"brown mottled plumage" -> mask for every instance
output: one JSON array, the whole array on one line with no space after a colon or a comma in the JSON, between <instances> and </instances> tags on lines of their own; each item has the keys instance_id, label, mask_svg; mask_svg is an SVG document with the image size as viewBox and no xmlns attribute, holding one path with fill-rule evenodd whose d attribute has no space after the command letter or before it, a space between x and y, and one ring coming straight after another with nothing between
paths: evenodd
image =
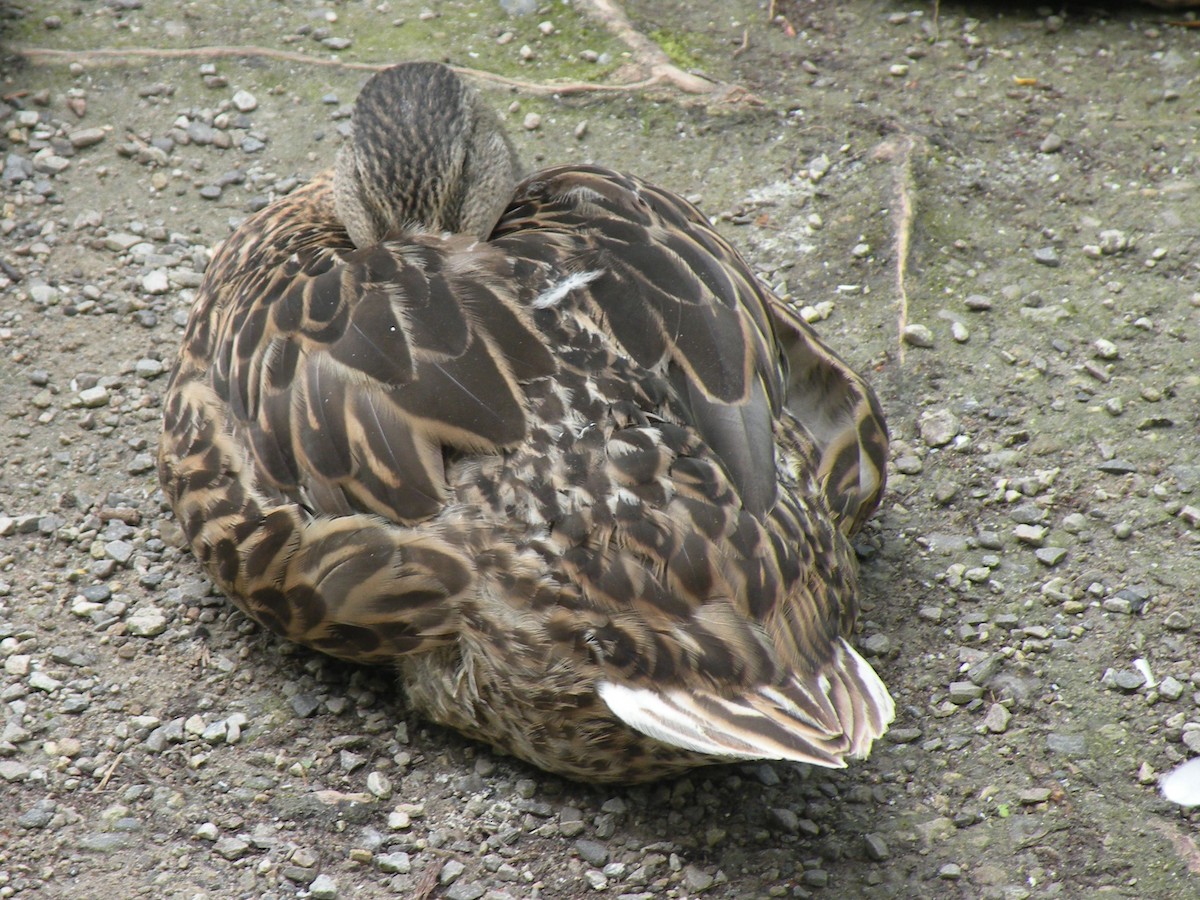
<instances>
[{"instance_id":1,"label":"brown mottled plumage","mask_svg":"<svg viewBox=\"0 0 1200 900\"><path fill-rule=\"evenodd\" d=\"M353 137L328 173L247 219L219 250L205 278L166 398L161 480L196 555L244 612L280 634L343 659L397 665L412 703L426 715L556 773L597 781L641 781L726 759L788 759L836 768L865 753L893 717L893 704L878 676L847 642L856 614L855 560L847 539L874 510L883 487L887 434L874 393L786 305L769 293L696 209L670 192L597 166L556 166L517 183L516 157L491 113L447 68L435 64L405 64L373 76L355 104Z\"/></svg>"}]
</instances>

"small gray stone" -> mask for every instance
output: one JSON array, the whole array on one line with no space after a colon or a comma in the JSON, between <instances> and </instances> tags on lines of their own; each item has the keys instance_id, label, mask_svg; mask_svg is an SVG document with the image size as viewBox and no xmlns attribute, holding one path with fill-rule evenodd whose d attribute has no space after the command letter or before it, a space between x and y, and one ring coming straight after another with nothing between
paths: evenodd
<instances>
[{"instance_id":1,"label":"small gray stone","mask_svg":"<svg viewBox=\"0 0 1200 900\"><path fill-rule=\"evenodd\" d=\"M409 854L404 852L394 852L376 857L376 862L381 872L392 874L409 874L412 869L411 860Z\"/></svg>"},{"instance_id":2,"label":"small gray stone","mask_svg":"<svg viewBox=\"0 0 1200 900\"><path fill-rule=\"evenodd\" d=\"M1057 252L1053 247L1043 247L1035 250L1033 254L1035 262L1051 267L1056 267L1060 265L1061 261Z\"/></svg>"},{"instance_id":3,"label":"small gray stone","mask_svg":"<svg viewBox=\"0 0 1200 900\"><path fill-rule=\"evenodd\" d=\"M465 870L465 865L457 859L450 859L446 861L438 875L438 883L444 886L451 884L459 878Z\"/></svg>"},{"instance_id":4,"label":"small gray stone","mask_svg":"<svg viewBox=\"0 0 1200 900\"><path fill-rule=\"evenodd\" d=\"M7 782L21 782L28 778L30 770L27 764L15 759L0 759L0 780Z\"/></svg>"},{"instance_id":5,"label":"small gray stone","mask_svg":"<svg viewBox=\"0 0 1200 900\"><path fill-rule=\"evenodd\" d=\"M952 863L948 863L940 867L938 873L939 877L945 880L958 880L962 875L962 868L958 864Z\"/></svg>"},{"instance_id":6,"label":"small gray stone","mask_svg":"<svg viewBox=\"0 0 1200 900\"><path fill-rule=\"evenodd\" d=\"M1125 693L1134 693L1146 685L1145 676L1140 672L1130 669L1115 670L1110 668L1106 670L1101 679L1101 683L1107 687L1114 688Z\"/></svg>"},{"instance_id":7,"label":"small gray stone","mask_svg":"<svg viewBox=\"0 0 1200 900\"><path fill-rule=\"evenodd\" d=\"M86 389L79 392L79 400L86 408L97 408L105 406L110 402L110 395L107 388L98 385Z\"/></svg>"},{"instance_id":8,"label":"small gray stone","mask_svg":"<svg viewBox=\"0 0 1200 900\"><path fill-rule=\"evenodd\" d=\"M972 701L981 697L983 691L982 687L970 681L958 681L950 683L948 691L950 702L956 705L964 705Z\"/></svg>"},{"instance_id":9,"label":"small gray stone","mask_svg":"<svg viewBox=\"0 0 1200 900\"><path fill-rule=\"evenodd\" d=\"M1007 731L1011 718L1011 713L1007 708L998 703L993 703L990 707L984 719L984 725L990 733L1001 734Z\"/></svg>"},{"instance_id":10,"label":"small gray stone","mask_svg":"<svg viewBox=\"0 0 1200 900\"><path fill-rule=\"evenodd\" d=\"M607 889L608 885L608 878L602 871L594 869L587 869L584 874L584 878L590 888L595 891L603 891Z\"/></svg>"},{"instance_id":11,"label":"small gray stone","mask_svg":"<svg viewBox=\"0 0 1200 900\"><path fill-rule=\"evenodd\" d=\"M597 868L602 867L607 863L610 857L610 852L606 846L596 841L581 839L574 844L576 850L584 861Z\"/></svg>"},{"instance_id":12,"label":"small gray stone","mask_svg":"<svg viewBox=\"0 0 1200 900\"><path fill-rule=\"evenodd\" d=\"M320 707L321 701L313 695L306 693L299 693L291 698L291 705L296 715L302 718L308 718L315 714Z\"/></svg>"},{"instance_id":13,"label":"small gray stone","mask_svg":"<svg viewBox=\"0 0 1200 900\"><path fill-rule=\"evenodd\" d=\"M786 808L771 808L769 811L769 817L781 830L790 834L796 833L799 828L799 816L793 810Z\"/></svg>"},{"instance_id":14,"label":"small gray stone","mask_svg":"<svg viewBox=\"0 0 1200 900\"><path fill-rule=\"evenodd\" d=\"M684 880L684 884L688 891L694 894L706 891L713 886L715 880L713 876L701 869L693 865L686 865L683 874Z\"/></svg>"},{"instance_id":15,"label":"small gray stone","mask_svg":"<svg viewBox=\"0 0 1200 900\"><path fill-rule=\"evenodd\" d=\"M134 613L125 620L125 626L133 637L156 637L167 630L167 617L153 607L148 610L144 610Z\"/></svg>"},{"instance_id":16,"label":"small gray stone","mask_svg":"<svg viewBox=\"0 0 1200 900\"><path fill-rule=\"evenodd\" d=\"M1184 613L1178 610L1174 610L1167 615L1164 621L1165 627L1169 630L1178 632L1182 632L1190 630L1192 626L1191 619Z\"/></svg>"},{"instance_id":17,"label":"small gray stone","mask_svg":"<svg viewBox=\"0 0 1200 900\"><path fill-rule=\"evenodd\" d=\"M78 841L78 846L81 850L105 854L114 852L131 846L134 842L129 834L109 832L83 834Z\"/></svg>"},{"instance_id":18,"label":"small gray stone","mask_svg":"<svg viewBox=\"0 0 1200 900\"><path fill-rule=\"evenodd\" d=\"M1060 547L1043 547L1036 550L1035 555L1039 562L1049 567L1057 566L1067 555L1067 550Z\"/></svg>"},{"instance_id":19,"label":"small gray stone","mask_svg":"<svg viewBox=\"0 0 1200 900\"><path fill-rule=\"evenodd\" d=\"M166 271L162 269L155 269L144 276L142 280L142 285L143 289L147 294L156 295L161 295L167 293L170 287L168 277Z\"/></svg>"},{"instance_id":20,"label":"small gray stone","mask_svg":"<svg viewBox=\"0 0 1200 900\"><path fill-rule=\"evenodd\" d=\"M966 673L969 680L973 683L981 686L986 684L1003 668L1004 657L998 653L994 653L971 666Z\"/></svg>"},{"instance_id":21,"label":"small gray stone","mask_svg":"<svg viewBox=\"0 0 1200 900\"><path fill-rule=\"evenodd\" d=\"M864 844L867 856L873 861L880 862L884 861L890 858L890 850L883 836L877 833L869 833L864 836Z\"/></svg>"},{"instance_id":22,"label":"small gray stone","mask_svg":"<svg viewBox=\"0 0 1200 900\"><path fill-rule=\"evenodd\" d=\"M249 843L236 837L229 836L218 839L214 844L213 852L225 859L231 861L239 859L247 853L249 849Z\"/></svg>"},{"instance_id":23,"label":"small gray stone","mask_svg":"<svg viewBox=\"0 0 1200 900\"><path fill-rule=\"evenodd\" d=\"M337 883L328 874L319 874L311 883L309 887L310 895L315 900L336 900L338 893Z\"/></svg>"},{"instance_id":24,"label":"small gray stone","mask_svg":"<svg viewBox=\"0 0 1200 900\"><path fill-rule=\"evenodd\" d=\"M961 431L961 425L957 417L946 408L924 412L919 419L919 427L921 436L926 445L930 447L941 447L950 443Z\"/></svg>"},{"instance_id":25,"label":"small gray stone","mask_svg":"<svg viewBox=\"0 0 1200 900\"><path fill-rule=\"evenodd\" d=\"M479 900L487 890L477 882L469 881L460 881L451 886L445 895L448 900Z\"/></svg>"},{"instance_id":26,"label":"small gray stone","mask_svg":"<svg viewBox=\"0 0 1200 900\"><path fill-rule=\"evenodd\" d=\"M27 682L30 688L47 693L51 693L62 687L62 682L40 671L36 671L29 676Z\"/></svg>"},{"instance_id":27,"label":"small gray stone","mask_svg":"<svg viewBox=\"0 0 1200 900\"><path fill-rule=\"evenodd\" d=\"M49 825L56 811L56 802L47 798L38 801L29 809L17 818L17 825L22 828L29 829L40 829Z\"/></svg>"},{"instance_id":28,"label":"small gray stone","mask_svg":"<svg viewBox=\"0 0 1200 900\"><path fill-rule=\"evenodd\" d=\"M1037 525L1032 525L1020 524L1014 527L1013 533L1016 538L1022 542L1039 548L1044 542L1047 531L1045 527Z\"/></svg>"},{"instance_id":29,"label":"small gray stone","mask_svg":"<svg viewBox=\"0 0 1200 900\"><path fill-rule=\"evenodd\" d=\"M321 44L329 49L336 51L340 51L349 48L352 44L352 39L341 37L327 37L322 40Z\"/></svg>"},{"instance_id":30,"label":"small gray stone","mask_svg":"<svg viewBox=\"0 0 1200 900\"><path fill-rule=\"evenodd\" d=\"M932 331L926 326L922 324L915 323L905 326L903 333L903 340L908 344L915 347L924 348L931 348L935 346L935 341Z\"/></svg>"},{"instance_id":31,"label":"small gray stone","mask_svg":"<svg viewBox=\"0 0 1200 900\"><path fill-rule=\"evenodd\" d=\"M1172 701L1178 700L1182 695L1184 688L1181 682L1171 676L1165 676L1158 686L1158 690L1161 696Z\"/></svg>"},{"instance_id":32,"label":"small gray stone","mask_svg":"<svg viewBox=\"0 0 1200 900\"><path fill-rule=\"evenodd\" d=\"M1063 140L1058 134L1051 132L1044 138L1039 147L1039 153L1048 154L1059 152L1062 148L1064 144Z\"/></svg>"},{"instance_id":33,"label":"small gray stone","mask_svg":"<svg viewBox=\"0 0 1200 900\"><path fill-rule=\"evenodd\" d=\"M68 139L73 147L77 149L85 148L99 143L105 139L107 133L103 128L97 127L92 127L78 130L71 133Z\"/></svg>"},{"instance_id":34,"label":"small gray stone","mask_svg":"<svg viewBox=\"0 0 1200 900\"><path fill-rule=\"evenodd\" d=\"M232 103L242 113L254 111L258 105L256 97L252 94L244 90L239 90L232 96Z\"/></svg>"},{"instance_id":35,"label":"small gray stone","mask_svg":"<svg viewBox=\"0 0 1200 900\"><path fill-rule=\"evenodd\" d=\"M366 784L369 792L374 796L382 800L390 798L393 792L393 786L391 780L380 772L374 771L368 775Z\"/></svg>"}]
</instances>

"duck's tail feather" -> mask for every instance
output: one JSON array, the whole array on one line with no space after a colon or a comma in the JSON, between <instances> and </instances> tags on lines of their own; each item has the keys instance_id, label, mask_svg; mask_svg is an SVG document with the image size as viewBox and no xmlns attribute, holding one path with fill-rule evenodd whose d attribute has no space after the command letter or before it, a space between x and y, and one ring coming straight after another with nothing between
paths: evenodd
<instances>
[{"instance_id":1,"label":"duck's tail feather","mask_svg":"<svg viewBox=\"0 0 1200 900\"><path fill-rule=\"evenodd\" d=\"M599 685L600 696L616 716L633 728L664 743L703 754L732 759L778 759L807 763L829 768L844 768L848 757L866 757L874 740L883 734L894 716L894 702L875 670L843 639L838 640L830 663L815 677L802 679L794 677L780 685L765 685L727 697L708 690L662 689L607 681Z\"/></svg>"}]
</instances>

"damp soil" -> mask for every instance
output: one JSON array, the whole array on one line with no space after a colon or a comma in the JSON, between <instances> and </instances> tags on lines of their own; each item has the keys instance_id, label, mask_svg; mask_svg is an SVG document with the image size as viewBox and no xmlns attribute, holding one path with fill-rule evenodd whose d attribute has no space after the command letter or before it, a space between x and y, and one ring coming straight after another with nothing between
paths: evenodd
<instances>
[{"instance_id":1,"label":"damp soil","mask_svg":"<svg viewBox=\"0 0 1200 900\"><path fill-rule=\"evenodd\" d=\"M253 56L29 65L18 48L261 46L357 63L432 57L529 81L621 79L626 48L568 4L504 2L254 3L74 0L4 6L0 272L0 896L581 898L940 897L1185 897L1200 894L1199 819L1160 798L1156 776L1200 750L1200 143L1200 37L1187 14L1134 5L847 2L628 2L629 16L682 66L743 89L699 97L666 90L548 96L484 86L530 165L591 161L634 172L697 201L768 282L805 312L829 343L873 380L894 435L888 495L860 540L863 612L858 640L897 698L897 722L869 759L836 772L777 764L720 766L646 788L602 789L560 781L413 717L388 672L341 665L262 633L215 593L181 543L156 482L152 461L166 376L210 249L245 215L330 163L363 72Z\"/></svg>"}]
</instances>

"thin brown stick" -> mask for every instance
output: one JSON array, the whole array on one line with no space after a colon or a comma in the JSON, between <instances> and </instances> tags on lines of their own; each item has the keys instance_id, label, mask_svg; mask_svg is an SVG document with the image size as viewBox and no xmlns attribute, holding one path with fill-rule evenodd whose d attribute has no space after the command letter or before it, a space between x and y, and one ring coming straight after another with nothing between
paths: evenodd
<instances>
[{"instance_id":1,"label":"thin brown stick","mask_svg":"<svg viewBox=\"0 0 1200 900\"><path fill-rule=\"evenodd\" d=\"M636 29L622 8L611 0L578 0L577 7L612 33L631 49L634 62L649 72L649 78L665 81L688 93L712 93L720 86L715 82L684 71L673 64L660 46Z\"/></svg>"},{"instance_id":2,"label":"thin brown stick","mask_svg":"<svg viewBox=\"0 0 1200 900\"><path fill-rule=\"evenodd\" d=\"M741 43L733 53L733 58L736 58L748 49L750 44L749 39L749 29L744 29Z\"/></svg>"},{"instance_id":3,"label":"thin brown stick","mask_svg":"<svg viewBox=\"0 0 1200 900\"><path fill-rule=\"evenodd\" d=\"M896 197L894 214L895 268L895 279L897 298L898 359L902 365L905 358L905 347L904 334L908 324L909 306L906 282L911 245L913 225L916 213L916 190L913 160L918 142L912 135L901 134L894 140L890 140L876 151L877 157L891 159L894 163L894 188Z\"/></svg>"},{"instance_id":4,"label":"thin brown stick","mask_svg":"<svg viewBox=\"0 0 1200 900\"><path fill-rule=\"evenodd\" d=\"M103 792L108 784L115 771L123 759L124 752L118 754L109 768L105 772L101 780L92 791L95 793Z\"/></svg>"},{"instance_id":5,"label":"thin brown stick","mask_svg":"<svg viewBox=\"0 0 1200 900\"><path fill-rule=\"evenodd\" d=\"M110 49L106 48L79 51L38 48L16 48L16 53L34 65L77 64L87 67L96 67L129 64L148 59L210 59L234 57L254 57L310 65L362 71L378 71L392 64L365 63L313 56L297 52L252 45L237 46L217 46L181 49L141 48ZM606 84L572 81L540 83L521 80L467 67L450 66L456 73L479 81L538 95L587 93L592 92L626 92L642 90L670 80L656 74L639 81L621 84Z\"/></svg>"}]
</instances>

